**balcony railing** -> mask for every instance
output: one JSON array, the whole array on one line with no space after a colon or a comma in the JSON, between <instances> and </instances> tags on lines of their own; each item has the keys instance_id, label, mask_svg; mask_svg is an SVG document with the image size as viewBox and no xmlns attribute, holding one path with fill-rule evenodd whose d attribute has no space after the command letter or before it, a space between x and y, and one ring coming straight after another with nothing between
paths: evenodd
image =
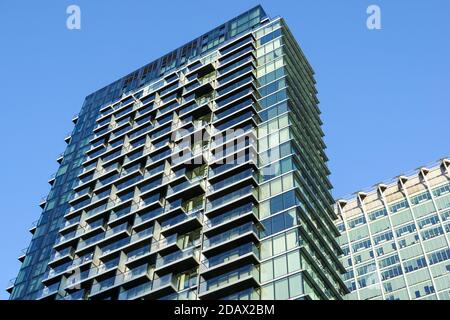
<instances>
[{"instance_id":1,"label":"balcony railing","mask_svg":"<svg viewBox=\"0 0 450 320\"><path fill-rule=\"evenodd\" d=\"M251 106L255 107L253 104L253 100L249 99L247 99L243 101L236 104L231 107L227 108L225 108L215 113L213 117L213 121L216 121L224 118L233 113L239 111L237 110L242 110L247 108Z\"/></svg>"},{"instance_id":2,"label":"balcony railing","mask_svg":"<svg viewBox=\"0 0 450 320\"><path fill-rule=\"evenodd\" d=\"M169 237L160 239L160 240L153 243L152 242L151 248L151 252L155 252L165 248L177 242L178 236L177 234L174 234L170 236Z\"/></svg>"},{"instance_id":3,"label":"balcony railing","mask_svg":"<svg viewBox=\"0 0 450 320\"><path fill-rule=\"evenodd\" d=\"M65 273L72 269L80 266L85 263L92 262L93 254L93 253L86 255L65 263L54 268L49 269L44 275L44 279L48 279L53 277L59 274Z\"/></svg>"},{"instance_id":4,"label":"balcony railing","mask_svg":"<svg viewBox=\"0 0 450 320\"><path fill-rule=\"evenodd\" d=\"M203 215L203 211L202 209L198 209L189 214L183 214L185 213L176 216L170 219L166 220L161 223L161 228L163 231L173 226L192 219L195 218L199 220L201 223Z\"/></svg>"},{"instance_id":5,"label":"balcony railing","mask_svg":"<svg viewBox=\"0 0 450 320\"><path fill-rule=\"evenodd\" d=\"M117 198L113 200L109 200L109 201L94 208L86 211L86 218L90 218L102 212L104 212L120 204L121 203L120 199Z\"/></svg>"},{"instance_id":6,"label":"balcony railing","mask_svg":"<svg viewBox=\"0 0 450 320\"><path fill-rule=\"evenodd\" d=\"M135 226L141 224L154 218L160 215L164 212L162 208L160 208L147 212L144 214L136 216L134 224ZM139 207L137 203L136 206L134 208L138 209Z\"/></svg>"},{"instance_id":7,"label":"balcony railing","mask_svg":"<svg viewBox=\"0 0 450 320\"><path fill-rule=\"evenodd\" d=\"M259 249L252 243L248 243L236 248L231 250L206 259L201 262L201 267L202 271L215 267L215 266L223 264L227 262L231 262L239 259L243 256L247 254L252 253L259 259Z\"/></svg>"},{"instance_id":8,"label":"balcony railing","mask_svg":"<svg viewBox=\"0 0 450 320\"><path fill-rule=\"evenodd\" d=\"M132 204L132 208L131 211L137 211L141 209L149 206L153 204L160 203L161 205L161 199L159 194L155 194L155 195L151 197L144 200L140 200L139 202L135 202Z\"/></svg>"},{"instance_id":9,"label":"balcony railing","mask_svg":"<svg viewBox=\"0 0 450 320\"><path fill-rule=\"evenodd\" d=\"M222 55L220 56L224 56L228 53L238 48L243 46L254 42L253 38L249 37L245 37L232 45L226 48L221 50L220 54Z\"/></svg>"},{"instance_id":10,"label":"balcony railing","mask_svg":"<svg viewBox=\"0 0 450 320\"><path fill-rule=\"evenodd\" d=\"M225 74L230 71L235 69L249 62L254 62L254 57L252 56L247 56L247 57L238 61L231 63L225 67L219 70L219 77L223 76Z\"/></svg>"},{"instance_id":11,"label":"balcony railing","mask_svg":"<svg viewBox=\"0 0 450 320\"><path fill-rule=\"evenodd\" d=\"M176 243L177 241L177 234L174 234L169 237L161 239L162 240L152 242L152 244L141 247L129 253L126 262L128 263L138 259L146 255L152 254L171 245Z\"/></svg>"},{"instance_id":12,"label":"balcony railing","mask_svg":"<svg viewBox=\"0 0 450 320\"><path fill-rule=\"evenodd\" d=\"M141 231L137 232L133 234L132 235L130 239L130 243L133 243L147 237L151 237L149 236L153 235L153 227L151 228L145 229Z\"/></svg>"},{"instance_id":13,"label":"balcony railing","mask_svg":"<svg viewBox=\"0 0 450 320\"><path fill-rule=\"evenodd\" d=\"M123 279L121 274L119 274L114 277L108 278L99 282L93 284L91 288L91 292L90 294L91 296L100 292L121 284Z\"/></svg>"},{"instance_id":14,"label":"balcony railing","mask_svg":"<svg viewBox=\"0 0 450 320\"><path fill-rule=\"evenodd\" d=\"M64 295L66 296L61 296L59 300L70 300L68 301L77 300L84 300L85 295L86 291L83 289L70 294Z\"/></svg>"},{"instance_id":15,"label":"balcony railing","mask_svg":"<svg viewBox=\"0 0 450 320\"><path fill-rule=\"evenodd\" d=\"M51 256L49 261L54 261L59 259L65 256L72 254L73 250L73 247L67 247L62 250L58 251L54 251Z\"/></svg>"},{"instance_id":16,"label":"balcony railing","mask_svg":"<svg viewBox=\"0 0 450 320\"><path fill-rule=\"evenodd\" d=\"M47 286L37 292L36 299L39 300L51 295L58 293L60 283L59 282L52 285L47 287Z\"/></svg>"},{"instance_id":17,"label":"balcony railing","mask_svg":"<svg viewBox=\"0 0 450 320\"><path fill-rule=\"evenodd\" d=\"M150 281L141 284L135 287L130 288L125 290L120 293L118 299L121 300L132 300L151 292L152 288L152 281Z\"/></svg>"},{"instance_id":18,"label":"balcony railing","mask_svg":"<svg viewBox=\"0 0 450 320\"><path fill-rule=\"evenodd\" d=\"M182 191L198 185L202 186L203 188L205 187L205 183L203 182L202 184L202 182L205 177L205 175L201 175L188 180L174 186L170 186L168 187L167 196L170 196L174 194L178 193Z\"/></svg>"},{"instance_id":19,"label":"balcony railing","mask_svg":"<svg viewBox=\"0 0 450 320\"><path fill-rule=\"evenodd\" d=\"M192 289L192 290L185 291L178 293L179 292L172 293L174 294L167 295L161 298L161 300L174 300L172 301L179 300L198 300L197 298L197 294L196 289Z\"/></svg>"},{"instance_id":20,"label":"balcony railing","mask_svg":"<svg viewBox=\"0 0 450 320\"><path fill-rule=\"evenodd\" d=\"M71 226L75 224L79 223L81 216L76 216L70 219L67 219L64 224L63 228L67 228L65 227Z\"/></svg>"},{"instance_id":21,"label":"balcony railing","mask_svg":"<svg viewBox=\"0 0 450 320\"><path fill-rule=\"evenodd\" d=\"M127 215L131 213L131 206L127 206L123 208L116 211L117 210L113 210L110 215L109 220L109 222L111 222Z\"/></svg>"},{"instance_id":22,"label":"balcony railing","mask_svg":"<svg viewBox=\"0 0 450 320\"><path fill-rule=\"evenodd\" d=\"M198 259L199 254L199 250L193 247L193 248L188 249L183 251L177 251L168 255L159 257L156 261L156 268L160 268L167 265L183 259L189 257L193 257L197 259Z\"/></svg>"},{"instance_id":23,"label":"balcony railing","mask_svg":"<svg viewBox=\"0 0 450 320\"><path fill-rule=\"evenodd\" d=\"M258 237L259 235L259 231L256 226L252 223L248 223L248 224L234 228L230 230L223 233L221 233L212 237L204 239L204 244L203 244L205 249L208 248L215 246L219 244L236 238L246 233L251 232L255 233Z\"/></svg>"},{"instance_id":24,"label":"balcony railing","mask_svg":"<svg viewBox=\"0 0 450 320\"><path fill-rule=\"evenodd\" d=\"M72 194L69 199L69 202L72 202L73 200L77 200L82 197L90 194L90 188L88 187L85 188L79 191Z\"/></svg>"},{"instance_id":25,"label":"balcony railing","mask_svg":"<svg viewBox=\"0 0 450 320\"><path fill-rule=\"evenodd\" d=\"M234 201L245 196L252 195L257 199L258 199L258 194L257 189L251 186L247 186L240 189L234 191L225 195L220 197L213 200L208 200L206 205L206 209L207 211L211 211L216 208L224 205Z\"/></svg>"},{"instance_id":26,"label":"balcony railing","mask_svg":"<svg viewBox=\"0 0 450 320\"><path fill-rule=\"evenodd\" d=\"M247 47L229 55L225 57L220 60L220 65L224 65L230 61L236 59L236 58L244 55L247 53L255 51L253 46L249 46ZM241 46L247 45L252 42L249 41L249 42L237 45L240 47ZM232 48L233 50L237 48L238 47L233 46Z\"/></svg>"},{"instance_id":27,"label":"balcony railing","mask_svg":"<svg viewBox=\"0 0 450 320\"><path fill-rule=\"evenodd\" d=\"M225 213L209 219L205 218L204 228L206 230L225 223L236 218L244 215L249 213L253 213L257 218L258 216L258 211L257 207L251 204L247 204L247 205L242 206L232 210Z\"/></svg>"},{"instance_id":28,"label":"balcony railing","mask_svg":"<svg viewBox=\"0 0 450 320\"><path fill-rule=\"evenodd\" d=\"M101 251L101 255L103 256L109 254L109 253L114 251L127 245L130 243L130 238L128 237L124 238L123 238L113 243L109 244L105 246L102 246Z\"/></svg>"},{"instance_id":29,"label":"balcony railing","mask_svg":"<svg viewBox=\"0 0 450 320\"><path fill-rule=\"evenodd\" d=\"M204 294L211 291L220 289L239 282L246 279L251 278L255 279L255 281L259 282L259 270L256 266L250 265L249 266L245 266L227 273L207 280L203 280L200 282L199 289L200 294Z\"/></svg>"},{"instance_id":30,"label":"balcony railing","mask_svg":"<svg viewBox=\"0 0 450 320\"><path fill-rule=\"evenodd\" d=\"M250 177L254 177L252 178L256 181L258 181L258 179L257 175L255 171L251 169L247 170L245 170L239 173L232 176L226 178L208 187L208 191L211 193L222 189L230 185L234 184Z\"/></svg>"},{"instance_id":31,"label":"balcony railing","mask_svg":"<svg viewBox=\"0 0 450 320\"><path fill-rule=\"evenodd\" d=\"M152 290L154 291L167 285L172 284L175 286L175 279L173 275L174 274L168 274L158 278L154 279L153 283L153 287Z\"/></svg>"},{"instance_id":32,"label":"balcony railing","mask_svg":"<svg viewBox=\"0 0 450 320\"><path fill-rule=\"evenodd\" d=\"M97 242L100 242L101 240L109 238L123 231L128 230L128 223L125 223L120 225L106 231L107 232L101 233L99 234L84 240L80 240L77 250L80 250Z\"/></svg>"},{"instance_id":33,"label":"balcony railing","mask_svg":"<svg viewBox=\"0 0 450 320\"><path fill-rule=\"evenodd\" d=\"M130 270L124 273L120 272L116 275L93 285L91 291L91 295L107 290L107 289L121 285L124 283L145 275L149 275L149 268L147 264L138 267Z\"/></svg>"},{"instance_id":34,"label":"balcony railing","mask_svg":"<svg viewBox=\"0 0 450 320\"><path fill-rule=\"evenodd\" d=\"M144 246L139 248L132 251L128 253L126 262L128 263L136 260L142 257L151 253L151 245L146 245Z\"/></svg>"},{"instance_id":35,"label":"balcony railing","mask_svg":"<svg viewBox=\"0 0 450 320\"><path fill-rule=\"evenodd\" d=\"M222 163L218 162L219 166L212 168L210 168L209 173L209 177L211 178L224 172L236 167L240 165L248 162L251 161L256 164L258 160L258 155L257 157L256 152L252 152L252 150L250 150L248 154L241 155L237 158L236 159L229 162L228 159L222 159Z\"/></svg>"},{"instance_id":36,"label":"balcony railing","mask_svg":"<svg viewBox=\"0 0 450 320\"><path fill-rule=\"evenodd\" d=\"M149 266L146 264L145 264L130 270L124 273L123 272L122 282L127 282L135 279L145 275L149 275Z\"/></svg>"},{"instance_id":37,"label":"balcony railing","mask_svg":"<svg viewBox=\"0 0 450 320\"><path fill-rule=\"evenodd\" d=\"M60 244L66 241L68 241L74 239L79 236L85 233L85 229L82 227L78 227L77 229L69 233L61 235L56 239L55 244L56 245Z\"/></svg>"}]
</instances>

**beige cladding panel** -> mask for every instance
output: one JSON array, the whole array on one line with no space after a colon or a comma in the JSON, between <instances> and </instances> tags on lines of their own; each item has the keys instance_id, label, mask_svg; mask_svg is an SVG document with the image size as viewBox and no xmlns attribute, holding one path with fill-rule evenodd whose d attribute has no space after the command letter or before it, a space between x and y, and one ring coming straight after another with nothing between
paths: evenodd
<instances>
[{"instance_id":1,"label":"beige cladding panel","mask_svg":"<svg viewBox=\"0 0 450 320\"><path fill-rule=\"evenodd\" d=\"M362 209L358 206L348 207L347 205L344 209L344 215L347 217L351 217L360 215L363 213ZM353 204L357 204L357 202L355 201L351 203Z\"/></svg>"},{"instance_id":2,"label":"beige cladding panel","mask_svg":"<svg viewBox=\"0 0 450 320\"><path fill-rule=\"evenodd\" d=\"M378 209L382 208L384 205L382 201L379 197L377 192L373 194L370 194L365 200L365 208L367 212L368 213L369 213Z\"/></svg>"},{"instance_id":3,"label":"beige cladding panel","mask_svg":"<svg viewBox=\"0 0 450 320\"><path fill-rule=\"evenodd\" d=\"M435 186L441 185L446 183L450 181L450 178L445 175L441 174L442 175L435 176L430 178L429 176L427 177L430 185L432 189Z\"/></svg>"},{"instance_id":4,"label":"beige cladding panel","mask_svg":"<svg viewBox=\"0 0 450 320\"><path fill-rule=\"evenodd\" d=\"M441 166L432 170L427 174L427 178L429 181L434 179L438 177L444 177L445 173L443 170L442 166Z\"/></svg>"},{"instance_id":5,"label":"beige cladding panel","mask_svg":"<svg viewBox=\"0 0 450 320\"><path fill-rule=\"evenodd\" d=\"M409 183L405 184L406 189L408 193L408 195L411 195L423 192L427 190L426 184L422 182L417 179L415 179Z\"/></svg>"},{"instance_id":6,"label":"beige cladding panel","mask_svg":"<svg viewBox=\"0 0 450 320\"><path fill-rule=\"evenodd\" d=\"M404 198L404 194L403 193L399 188L398 184L396 182L395 184L388 187L384 193L386 200L388 204L391 203L401 200Z\"/></svg>"}]
</instances>

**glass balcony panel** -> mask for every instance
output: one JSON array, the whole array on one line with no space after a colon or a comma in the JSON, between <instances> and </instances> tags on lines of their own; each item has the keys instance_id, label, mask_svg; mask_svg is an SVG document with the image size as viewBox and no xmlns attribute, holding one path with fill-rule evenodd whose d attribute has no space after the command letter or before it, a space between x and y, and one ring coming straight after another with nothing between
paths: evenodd
<instances>
[{"instance_id":1,"label":"glass balcony panel","mask_svg":"<svg viewBox=\"0 0 450 320\"><path fill-rule=\"evenodd\" d=\"M162 214L164 210L162 209L164 208L159 208L154 210L153 210L141 215L136 216L134 224L137 225L150 220Z\"/></svg>"},{"instance_id":2,"label":"glass balcony panel","mask_svg":"<svg viewBox=\"0 0 450 320\"><path fill-rule=\"evenodd\" d=\"M59 282L50 286L46 286L37 293L37 299L41 299L52 294L54 294L58 292L60 283Z\"/></svg>"},{"instance_id":3,"label":"glass balcony panel","mask_svg":"<svg viewBox=\"0 0 450 320\"><path fill-rule=\"evenodd\" d=\"M189 214L183 213L172 218L164 221L161 224L161 229L164 230L169 228L173 226L196 217L198 219L201 221L202 217L202 209L198 209Z\"/></svg>"},{"instance_id":4,"label":"glass balcony panel","mask_svg":"<svg viewBox=\"0 0 450 320\"><path fill-rule=\"evenodd\" d=\"M242 46L248 43L253 43L253 39L250 37L246 37L240 40L236 43L231 46L224 49L220 51L221 55L223 56L237 48Z\"/></svg>"},{"instance_id":5,"label":"glass balcony panel","mask_svg":"<svg viewBox=\"0 0 450 320\"><path fill-rule=\"evenodd\" d=\"M178 239L178 235L176 234L174 234L166 238L163 238L156 242L152 243L151 247L151 251L154 252L159 250L176 243Z\"/></svg>"},{"instance_id":6,"label":"glass balcony panel","mask_svg":"<svg viewBox=\"0 0 450 320\"><path fill-rule=\"evenodd\" d=\"M153 235L153 227L149 228L148 228L135 233L131 236L131 238L130 242L135 242L139 240L150 236Z\"/></svg>"},{"instance_id":7,"label":"glass balcony panel","mask_svg":"<svg viewBox=\"0 0 450 320\"><path fill-rule=\"evenodd\" d=\"M119 295L119 300L131 300L150 292L152 289L152 283L153 282L149 281L132 288L122 291Z\"/></svg>"},{"instance_id":8,"label":"glass balcony panel","mask_svg":"<svg viewBox=\"0 0 450 320\"><path fill-rule=\"evenodd\" d=\"M250 277L254 277L259 282L259 272L258 268L252 265L248 265L240 268L238 270L234 270L211 279L200 281L200 293L204 293L213 290L235 283L243 279Z\"/></svg>"},{"instance_id":9,"label":"glass balcony panel","mask_svg":"<svg viewBox=\"0 0 450 320\"><path fill-rule=\"evenodd\" d=\"M196 103L192 103L184 107L179 110L179 115L181 116L199 107L200 106ZM195 99L195 97L193 94L192 96L186 97L184 100L185 104L186 103Z\"/></svg>"},{"instance_id":10,"label":"glass balcony panel","mask_svg":"<svg viewBox=\"0 0 450 320\"><path fill-rule=\"evenodd\" d=\"M135 202L132 206L132 211L138 210L156 202L160 201L160 194L156 194L149 196L144 199L142 199L138 202Z\"/></svg>"},{"instance_id":11,"label":"glass balcony panel","mask_svg":"<svg viewBox=\"0 0 450 320\"><path fill-rule=\"evenodd\" d=\"M182 251L177 251L168 255L160 257L156 260L156 268L159 268L166 265L182 259L188 257L198 257L199 251L198 249L193 248Z\"/></svg>"},{"instance_id":12,"label":"glass balcony panel","mask_svg":"<svg viewBox=\"0 0 450 320\"><path fill-rule=\"evenodd\" d=\"M143 193L147 191L151 190L162 184L162 182L160 178L158 178L145 183L145 184L139 187L139 188L142 194Z\"/></svg>"},{"instance_id":13,"label":"glass balcony panel","mask_svg":"<svg viewBox=\"0 0 450 320\"><path fill-rule=\"evenodd\" d=\"M56 245L66 241L71 240L85 233L86 230L82 227L78 227L77 229L69 233L61 235L58 237L55 243Z\"/></svg>"},{"instance_id":14,"label":"glass balcony panel","mask_svg":"<svg viewBox=\"0 0 450 320\"><path fill-rule=\"evenodd\" d=\"M171 283L173 283L173 276L172 274L168 274L161 277L154 279L153 284L153 290L163 287Z\"/></svg>"},{"instance_id":15,"label":"glass balcony panel","mask_svg":"<svg viewBox=\"0 0 450 320\"><path fill-rule=\"evenodd\" d=\"M160 152L158 153L150 156L151 161L153 162L157 162L157 161L166 157L170 156L171 152L171 150L166 150L162 152Z\"/></svg>"},{"instance_id":16,"label":"glass balcony panel","mask_svg":"<svg viewBox=\"0 0 450 320\"><path fill-rule=\"evenodd\" d=\"M105 234L103 233L99 233L101 234L98 234L85 240L80 240L79 244L78 245L77 249L80 250L90 245L103 239L104 239Z\"/></svg>"},{"instance_id":17,"label":"glass balcony panel","mask_svg":"<svg viewBox=\"0 0 450 320\"><path fill-rule=\"evenodd\" d=\"M107 238L112 236L116 234L125 230L128 230L128 222L126 222L122 224L110 229L105 232L104 237Z\"/></svg>"},{"instance_id":18,"label":"glass balcony panel","mask_svg":"<svg viewBox=\"0 0 450 320\"><path fill-rule=\"evenodd\" d=\"M246 53L251 52L255 49L254 48L253 46L248 46L220 60L220 65L223 65L232 60ZM250 41L249 42L250 44Z\"/></svg>"},{"instance_id":19,"label":"glass balcony panel","mask_svg":"<svg viewBox=\"0 0 450 320\"><path fill-rule=\"evenodd\" d=\"M64 272L71 267L73 262L72 261L68 261L68 262L53 268L50 268L46 273L44 277L45 278L50 278L63 272Z\"/></svg>"},{"instance_id":20,"label":"glass balcony panel","mask_svg":"<svg viewBox=\"0 0 450 320\"><path fill-rule=\"evenodd\" d=\"M251 71L254 71L254 67L253 65L249 65L245 67L240 69L240 70L233 72L224 77L219 80L218 81L220 85L229 82L235 78L239 77L241 75Z\"/></svg>"},{"instance_id":21,"label":"glass balcony panel","mask_svg":"<svg viewBox=\"0 0 450 320\"><path fill-rule=\"evenodd\" d=\"M102 161L105 162L107 162L121 155L122 154L122 150L120 149L116 151L104 157L103 157Z\"/></svg>"},{"instance_id":22,"label":"glass balcony panel","mask_svg":"<svg viewBox=\"0 0 450 320\"><path fill-rule=\"evenodd\" d=\"M240 257L249 253L254 253L256 257L259 257L259 251L257 247L252 243L247 243L231 250L227 251L211 257L202 261L202 267L211 268L215 266L219 265L228 261L232 261Z\"/></svg>"},{"instance_id":23,"label":"glass balcony panel","mask_svg":"<svg viewBox=\"0 0 450 320\"><path fill-rule=\"evenodd\" d=\"M222 96L228 93L245 84L247 84L251 82L254 83L253 78L252 76L247 76L240 80L235 82L234 83L223 88L221 88L217 90L218 96Z\"/></svg>"},{"instance_id":24,"label":"glass balcony panel","mask_svg":"<svg viewBox=\"0 0 450 320\"><path fill-rule=\"evenodd\" d=\"M205 178L202 175L201 177L197 177L179 184L172 186L170 186L168 187L167 196L169 196L173 194L175 194L185 189L187 189L196 185L198 185L201 180Z\"/></svg>"},{"instance_id":25,"label":"glass balcony panel","mask_svg":"<svg viewBox=\"0 0 450 320\"><path fill-rule=\"evenodd\" d=\"M163 171L164 169L164 164L162 164L158 166L150 169L146 171L145 176L144 174L144 179L146 179L146 178L154 175L158 173Z\"/></svg>"},{"instance_id":26,"label":"glass balcony panel","mask_svg":"<svg viewBox=\"0 0 450 320\"><path fill-rule=\"evenodd\" d=\"M126 206L126 207L119 209L113 210L110 215L109 221L113 221L122 217L130 213L131 211L131 206Z\"/></svg>"},{"instance_id":27,"label":"glass balcony panel","mask_svg":"<svg viewBox=\"0 0 450 320\"><path fill-rule=\"evenodd\" d=\"M228 108L220 109L216 111L213 117L214 122L215 121L223 118L239 110L241 110L249 106L253 105L253 100L251 99L247 99L243 101Z\"/></svg>"},{"instance_id":28,"label":"glass balcony panel","mask_svg":"<svg viewBox=\"0 0 450 320\"><path fill-rule=\"evenodd\" d=\"M225 213L212 218L205 221L205 228L210 228L221 224L248 213L253 212L253 213L257 218L258 216L257 207L250 203L247 204L239 207Z\"/></svg>"},{"instance_id":29,"label":"glass balcony panel","mask_svg":"<svg viewBox=\"0 0 450 320\"><path fill-rule=\"evenodd\" d=\"M113 251L123 247L130 243L130 238L128 237L119 240L113 243L107 245L101 248L101 254L104 255L109 253Z\"/></svg>"},{"instance_id":30,"label":"glass balcony panel","mask_svg":"<svg viewBox=\"0 0 450 320\"><path fill-rule=\"evenodd\" d=\"M252 56L248 56L243 59L241 59L238 61L232 63L225 67L218 70L219 75L223 75L232 70L237 68L242 65L246 63L254 61L254 59Z\"/></svg>"},{"instance_id":31,"label":"glass balcony panel","mask_svg":"<svg viewBox=\"0 0 450 320\"><path fill-rule=\"evenodd\" d=\"M123 274L123 282L129 281L131 280L147 274L148 274L149 265L145 264L138 267L132 269L128 271Z\"/></svg>"},{"instance_id":32,"label":"glass balcony panel","mask_svg":"<svg viewBox=\"0 0 450 320\"><path fill-rule=\"evenodd\" d=\"M244 187L229 193L213 200L208 200L206 206L206 210L210 210L242 197L249 194L254 194L256 197L256 191L253 186L249 185L251 186L246 186Z\"/></svg>"},{"instance_id":33,"label":"glass balcony panel","mask_svg":"<svg viewBox=\"0 0 450 320\"><path fill-rule=\"evenodd\" d=\"M211 185L208 189L212 192L222 189L230 185L238 182L249 177L253 177L257 182L258 180L255 171L252 169L248 169L243 171L242 171L237 174L225 178L225 179L221 180L218 182Z\"/></svg>"},{"instance_id":34,"label":"glass balcony panel","mask_svg":"<svg viewBox=\"0 0 450 320\"><path fill-rule=\"evenodd\" d=\"M50 259L50 261L53 261L70 254L73 252L73 248L71 247L66 247L65 249L58 251L54 251L51 256Z\"/></svg>"},{"instance_id":35,"label":"glass balcony panel","mask_svg":"<svg viewBox=\"0 0 450 320\"><path fill-rule=\"evenodd\" d=\"M153 125L149 124L132 133L128 135L129 139L133 139L147 132L148 132L154 128Z\"/></svg>"},{"instance_id":36,"label":"glass balcony panel","mask_svg":"<svg viewBox=\"0 0 450 320\"><path fill-rule=\"evenodd\" d=\"M118 277L114 276L101 281L92 285L91 291L91 295L107 289L114 286L117 282Z\"/></svg>"},{"instance_id":37,"label":"glass balcony panel","mask_svg":"<svg viewBox=\"0 0 450 320\"><path fill-rule=\"evenodd\" d=\"M69 301L76 300L84 300L85 295L86 291L83 289L81 290L79 290L73 293L68 294L62 297L61 299L64 300L71 300Z\"/></svg>"},{"instance_id":38,"label":"glass balcony panel","mask_svg":"<svg viewBox=\"0 0 450 320\"><path fill-rule=\"evenodd\" d=\"M135 260L144 255L150 253L151 249L151 245L149 244L146 245L129 252L127 255L127 262L129 262Z\"/></svg>"},{"instance_id":39,"label":"glass balcony panel","mask_svg":"<svg viewBox=\"0 0 450 320\"><path fill-rule=\"evenodd\" d=\"M255 119L255 113L252 109L242 114L237 117L233 117L233 118L221 124L216 126L216 130L221 131L228 129L233 126L245 120L251 119ZM242 127L239 129L244 130ZM254 127L249 127L252 128Z\"/></svg>"},{"instance_id":40,"label":"glass balcony panel","mask_svg":"<svg viewBox=\"0 0 450 320\"><path fill-rule=\"evenodd\" d=\"M92 253L90 253L88 254L73 260L71 267L77 267L85 263L92 261L94 254Z\"/></svg>"},{"instance_id":41,"label":"glass balcony panel","mask_svg":"<svg viewBox=\"0 0 450 320\"><path fill-rule=\"evenodd\" d=\"M248 223L241 226L231 229L227 231L206 239L204 241L204 247L207 248L211 247L232 239L237 237L245 233L253 231L256 235L259 235L259 231L253 223Z\"/></svg>"},{"instance_id":42,"label":"glass balcony panel","mask_svg":"<svg viewBox=\"0 0 450 320\"><path fill-rule=\"evenodd\" d=\"M226 162L223 164L218 165L220 166L214 167L209 169L209 177L212 177L222 173L236 166L244 163L253 159L254 158L251 154L247 153L244 155L240 156L235 160L231 163Z\"/></svg>"}]
</instances>

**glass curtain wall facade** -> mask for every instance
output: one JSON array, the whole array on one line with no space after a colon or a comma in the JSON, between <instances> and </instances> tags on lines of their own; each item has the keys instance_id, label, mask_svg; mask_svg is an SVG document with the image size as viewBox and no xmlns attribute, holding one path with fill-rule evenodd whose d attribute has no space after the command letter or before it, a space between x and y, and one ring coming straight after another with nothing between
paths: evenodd
<instances>
[{"instance_id":1,"label":"glass curtain wall facade","mask_svg":"<svg viewBox=\"0 0 450 320\"><path fill-rule=\"evenodd\" d=\"M351 300L450 300L450 160L445 159L431 169L424 167L410 175L401 175L394 182L378 185L374 190L356 193L354 198L337 201L336 210L341 218L336 225L342 233L339 241L345 255L341 259L347 271L343 279L351 293L344 298Z\"/></svg>"},{"instance_id":2,"label":"glass curtain wall facade","mask_svg":"<svg viewBox=\"0 0 450 320\"><path fill-rule=\"evenodd\" d=\"M340 299L348 290L339 275L345 271L338 258L342 252L337 241L339 232L333 221L337 217L333 209L320 116L312 70L282 18L269 19L259 5L195 40L87 97L72 134L67 139L69 145L61 160L61 167L51 180L52 190L42 205L45 211L33 231L33 240L25 255L19 275L8 289L12 299L255 299Z\"/></svg>"}]
</instances>

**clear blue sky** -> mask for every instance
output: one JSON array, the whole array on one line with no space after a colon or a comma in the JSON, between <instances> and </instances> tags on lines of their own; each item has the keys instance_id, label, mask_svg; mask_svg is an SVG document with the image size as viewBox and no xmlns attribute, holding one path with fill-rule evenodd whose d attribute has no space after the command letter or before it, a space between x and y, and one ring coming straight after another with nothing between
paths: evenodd
<instances>
[{"instance_id":1,"label":"clear blue sky","mask_svg":"<svg viewBox=\"0 0 450 320\"><path fill-rule=\"evenodd\" d=\"M15 277L20 265L16 258L30 240L29 225L40 216L39 199L49 191L47 180L57 169L56 156L65 149L64 135L72 129L71 116L78 112L86 95L196 37L260 2L270 16L284 16L315 70L323 118L335 196L342 196L450 154L448 123L450 119L450 24L449 20L450 0L373 0L233 1L199 1L99 1L76 0L42 1L2 0L0 4L0 83L1 97L0 134L2 138L0 200L1 223L0 228L0 298L8 297L3 289L9 279ZM371 4L380 5L382 12L382 31L369 31L366 27L366 8ZM76 4L81 7L82 23L80 32L66 29L66 6Z\"/></svg>"}]
</instances>

